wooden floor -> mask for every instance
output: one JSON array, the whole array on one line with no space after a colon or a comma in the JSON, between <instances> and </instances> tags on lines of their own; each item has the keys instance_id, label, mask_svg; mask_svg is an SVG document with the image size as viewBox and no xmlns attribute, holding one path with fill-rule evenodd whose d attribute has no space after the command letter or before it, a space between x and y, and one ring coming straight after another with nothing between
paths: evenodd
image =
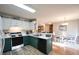
<instances>
[{"instance_id":1,"label":"wooden floor","mask_svg":"<svg viewBox=\"0 0 79 59\"><path fill-rule=\"evenodd\" d=\"M63 47L55 45L53 45L53 55L79 55L79 49L76 49L67 47Z\"/></svg>"}]
</instances>

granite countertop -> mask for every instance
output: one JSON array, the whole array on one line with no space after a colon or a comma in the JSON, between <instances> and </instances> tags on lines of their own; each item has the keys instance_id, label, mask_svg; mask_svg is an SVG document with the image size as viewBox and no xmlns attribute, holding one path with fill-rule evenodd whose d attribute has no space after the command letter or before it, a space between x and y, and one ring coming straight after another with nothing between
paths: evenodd
<instances>
[{"instance_id":1,"label":"granite countertop","mask_svg":"<svg viewBox=\"0 0 79 59\"><path fill-rule=\"evenodd\" d=\"M11 38L11 36L6 36L3 38Z\"/></svg>"},{"instance_id":2,"label":"granite countertop","mask_svg":"<svg viewBox=\"0 0 79 59\"><path fill-rule=\"evenodd\" d=\"M36 36L32 34L27 34L25 35L21 35L24 36L32 36L38 38L45 39L48 40L46 39L51 39L51 37L41 36ZM5 34L4 38L11 38L11 36L6 36Z\"/></svg>"},{"instance_id":3,"label":"granite countertop","mask_svg":"<svg viewBox=\"0 0 79 59\"><path fill-rule=\"evenodd\" d=\"M41 36L32 36L38 38L44 39L48 40L46 39L51 39L51 37L47 37Z\"/></svg>"},{"instance_id":4,"label":"granite countertop","mask_svg":"<svg viewBox=\"0 0 79 59\"><path fill-rule=\"evenodd\" d=\"M37 36L30 34L28 35L22 35L25 36L30 36L38 38L44 39L48 40L46 39L51 39L51 37L41 36Z\"/></svg>"}]
</instances>

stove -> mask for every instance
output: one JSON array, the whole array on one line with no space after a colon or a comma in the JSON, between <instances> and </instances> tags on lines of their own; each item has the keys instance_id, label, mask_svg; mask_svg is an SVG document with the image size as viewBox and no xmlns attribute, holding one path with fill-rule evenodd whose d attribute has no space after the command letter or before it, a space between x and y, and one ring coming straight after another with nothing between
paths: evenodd
<instances>
[{"instance_id":1,"label":"stove","mask_svg":"<svg viewBox=\"0 0 79 59\"><path fill-rule=\"evenodd\" d=\"M12 41L12 50L23 47L24 46L23 43L23 38L21 32L16 32L14 33L10 33Z\"/></svg>"}]
</instances>

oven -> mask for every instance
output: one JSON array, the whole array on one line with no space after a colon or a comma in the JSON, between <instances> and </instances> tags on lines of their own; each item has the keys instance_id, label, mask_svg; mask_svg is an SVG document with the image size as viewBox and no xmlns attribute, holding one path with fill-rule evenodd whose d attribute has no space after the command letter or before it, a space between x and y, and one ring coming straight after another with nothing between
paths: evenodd
<instances>
[{"instance_id":1,"label":"oven","mask_svg":"<svg viewBox=\"0 0 79 59\"><path fill-rule=\"evenodd\" d=\"M12 38L12 46L15 46L23 44L23 37L16 37Z\"/></svg>"},{"instance_id":2,"label":"oven","mask_svg":"<svg viewBox=\"0 0 79 59\"><path fill-rule=\"evenodd\" d=\"M25 46L23 44L23 38L21 32L17 32L15 33L10 33L12 41L12 50Z\"/></svg>"}]
</instances>

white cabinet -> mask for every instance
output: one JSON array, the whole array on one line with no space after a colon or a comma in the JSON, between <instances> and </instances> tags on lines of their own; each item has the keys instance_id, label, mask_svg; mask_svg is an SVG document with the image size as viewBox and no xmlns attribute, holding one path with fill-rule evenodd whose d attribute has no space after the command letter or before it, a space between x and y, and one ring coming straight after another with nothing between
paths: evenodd
<instances>
[{"instance_id":1,"label":"white cabinet","mask_svg":"<svg viewBox=\"0 0 79 59\"><path fill-rule=\"evenodd\" d=\"M3 20L3 24L4 22L3 27L4 25L3 29L7 29L7 30L11 27L17 26L22 28L24 30L34 30L35 28L35 23L27 21L18 20L9 18L2 18Z\"/></svg>"},{"instance_id":2,"label":"white cabinet","mask_svg":"<svg viewBox=\"0 0 79 59\"><path fill-rule=\"evenodd\" d=\"M18 20L17 21L17 25L18 27L22 27L21 24L22 26L22 21Z\"/></svg>"},{"instance_id":3,"label":"white cabinet","mask_svg":"<svg viewBox=\"0 0 79 59\"><path fill-rule=\"evenodd\" d=\"M34 22L30 22L29 25L30 26L30 30L35 30L36 28L36 23Z\"/></svg>"},{"instance_id":4,"label":"white cabinet","mask_svg":"<svg viewBox=\"0 0 79 59\"><path fill-rule=\"evenodd\" d=\"M18 21L18 27L20 27L25 30L29 30L29 25L27 21Z\"/></svg>"},{"instance_id":5,"label":"white cabinet","mask_svg":"<svg viewBox=\"0 0 79 59\"><path fill-rule=\"evenodd\" d=\"M30 26L29 27L29 22L24 21L24 27L25 25L24 29L29 30Z\"/></svg>"},{"instance_id":6,"label":"white cabinet","mask_svg":"<svg viewBox=\"0 0 79 59\"><path fill-rule=\"evenodd\" d=\"M11 19L7 18L2 18L3 22L3 29L9 29L10 26L11 28Z\"/></svg>"},{"instance_id":7,"label":"white cabinet","mask_svg":"<svg viewBox=\"0 0 79 59\"><path fill-rule=\"evenodd\" d=\"M25 21L19 20L8 18L2 18L3 20L3 29L7 30L11 27L16 27L14 26L20 27L24 30L34 30L36 26L34 22Z\"/></svg>"},{"instance_id":8,"label":"white cabinet","mask_svg":"<svg viewBox=\"0 0 79 59\"><path fill-rule=\"evenodd\" d=\"M17 24L18 24L17 20L11 19L11 27L18 26Z\"/></svg>"},{"instance_id":9,"label":"white cabinet","mask_svg":"<svg viewBox=\"0 0 79 59\"><path fill-rule=\"evenodd\" d=\"M33 28L33 26L32 22L29 22L29 26L30 28L28 29L33 30L32 26Z\"/></svg>"},{"instance_id":10,"label":"white cabinet","mask_svg":"<svg viewBox=\"0 0 79 59\"><path fill-rule=\"evenodd\" d=\"M0 16L0 31L2 29L3 23L1 22L3 22Z\"/></svg>"}]
</instances>

